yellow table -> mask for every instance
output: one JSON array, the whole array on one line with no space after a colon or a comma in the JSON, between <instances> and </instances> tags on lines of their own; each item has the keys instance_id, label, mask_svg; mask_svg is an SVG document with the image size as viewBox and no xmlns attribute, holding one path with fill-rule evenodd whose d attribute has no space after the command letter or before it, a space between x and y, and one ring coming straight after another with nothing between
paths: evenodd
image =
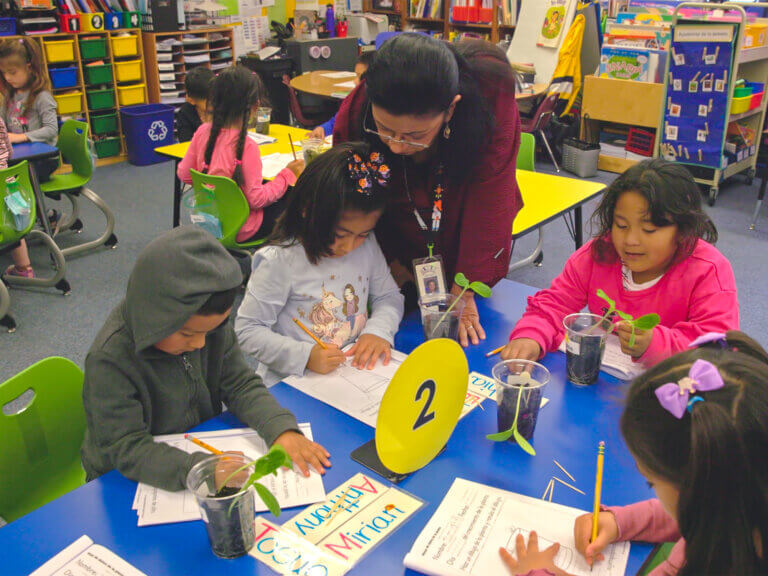
<instances>
[{"instance_id":1,"label":"yellow table","mask_svg":"<svg viewBox=\"0 0 768 576\"><path fill-rule=\"evenodd\" d=\"M277 139L276 143L260 145L260 152L262 156L277 153L292 153L289 135L297 146L309 131L278 124L271 124L269 135ZM180 208L182 192L182 184L176 175L178 163L185 155L189 147L189 141L155 148L156 153L174 159L174 181L173 222L173 228L180 224Z\"/></svg>"},{"instance_id":2,"label":"yellow table","mask_svg":"<svg viewBox=\"0 0 768 576\"><path fill-rule=\"evenodd\" d=\"M510 262L509 272L519 269L534 261L540 253L543 239L542 228L545 224L572 211L574 215L572 234L577 249L583 244L582 217L582 205L602 193L606 186L602 183L524 170L517 170L516 174L524 205L513 222L512 234L513 246L515 240L535 230L539 231L539 239L536 247L531 255L517 262Z\"/></svg>"}]
</instances>

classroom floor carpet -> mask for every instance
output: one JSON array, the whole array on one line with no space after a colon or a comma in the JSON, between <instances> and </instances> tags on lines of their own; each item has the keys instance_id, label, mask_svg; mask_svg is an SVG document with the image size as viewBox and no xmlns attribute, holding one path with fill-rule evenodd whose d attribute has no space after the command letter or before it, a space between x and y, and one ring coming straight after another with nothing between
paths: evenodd
<instances>
[{"instance_id":1,"label":"classroom floor carpet","mask_svg":"<svg viewBox=\"0 0 768 576\"><path fill-rule=\"evenodd\" d=\"M11 289L11 311L19 326L12 335L0 329L0 383L38 360L55 355L65 356L82 366L89 346L109 313L123 296L128 276L138 253L153 237L170 228L172 213L172 162L145 167L137 167L122 163L97 169L90 187L107 202L116 215L116 233L120 242L115 250L101 249L67 260L67 276L72 286L71 294L65 297L53 289ZM742 329L767 346L768 338L763 330L768 324L765 273L768 268L768 207L764 207L756 231L749 231L748 226L757 193L758 181L750 187L737 177L723 186L716 207L708 209L720 232L719 248L731 261L735 271L740 301ZM511 279L537 287L546 287L560 271L574 247L563 220L545 226L543 267L531 266L513 273ZM96 237L103 226L103 217L87 203L82 202L82 218L86 226L82 237ZM536 242L535 233L517 241L515 256L522 257L532 250ZM33 265L40 271L46 271L47 255L38 247L32 248ZM64 247L81 238L71 233L62 233L57 240ZM599 173L597 180L608 183L616 176L608 173ZM3 270L10 262L10 256L2 253L0 261ZM594 201L584 208L585 221L594 209ZM538 162L537 169L552 172L551 165ZM585 225L585 238L589 232L589 225Z\"/></svg>"}]
</instances>

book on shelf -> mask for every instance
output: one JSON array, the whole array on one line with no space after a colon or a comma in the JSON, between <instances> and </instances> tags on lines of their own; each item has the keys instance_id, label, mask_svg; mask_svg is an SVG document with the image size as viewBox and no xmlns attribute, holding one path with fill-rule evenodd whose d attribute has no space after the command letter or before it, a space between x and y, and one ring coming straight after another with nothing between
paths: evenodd
<instances>
[{"instance_id":1,"label":"book on shelf","mask_svg":"<svg viewBox=\"0 0 768 576\"><path fill-rule=\"evenodd\" d=\"M501 9L499 12L499 24L507 26L514 26L517 24L518 0L500 0L501 4Z\"/></svg>"},{"instance_id":2,"label":"book on shelf","mask_svg":"<svg viewBox=\"0 0 768 576\"><path fill-rule=\"evenodd\" d=\"M644 82L659 83L664 72L667 55L666 51L647 48L620 46L604 44L601 50L600 63L598 76L608 78Z\"/></svg>"}]
</instances>

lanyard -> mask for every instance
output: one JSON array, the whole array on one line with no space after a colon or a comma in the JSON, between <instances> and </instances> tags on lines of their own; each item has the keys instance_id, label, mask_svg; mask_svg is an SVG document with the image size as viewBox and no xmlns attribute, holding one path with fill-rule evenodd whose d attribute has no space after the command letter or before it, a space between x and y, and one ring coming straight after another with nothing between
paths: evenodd
<instances>
[{"instance_id":1,"label":"lanyard","mask_svg":"<svg viewBox=\"0 0 768 576\"><path fill-rule=\"evenodd\" d=\"M435 184L433 190L433 196L431 222L431 228L428 227L415 205L409 189L406 166L404 160L403 165L404 179L407 197L412 206L413 212L419 226L427 238L427 246L430 258L432 257L436 238L440 230L443 210L443 174L444 170L441 162L438 166L435 175Z\"/></svg>"}]
</instances>

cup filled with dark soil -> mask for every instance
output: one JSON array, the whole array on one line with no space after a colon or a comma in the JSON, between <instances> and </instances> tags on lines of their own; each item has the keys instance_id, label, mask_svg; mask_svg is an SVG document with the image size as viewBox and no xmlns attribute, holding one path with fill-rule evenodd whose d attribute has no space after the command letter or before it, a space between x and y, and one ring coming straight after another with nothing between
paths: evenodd
<instances>
[{"instance_id":1,"label":"cup filled with dark soil","mask_svg":"<svg viewBox=\"0 0 768 576\"><path fill-rule=\"evenodd\" d=\"M582 386L586 386L594 384L599 374L607 336L611 327L609 321L598 315L586 313L579 313L566 316L563 322L565 330L566 354L566 366L568 378L572 383Z\"/></svg>"},{"instance_id":2,"label":"cup filled with dark soil","mask_svg":"<svg viewBox=\"0 0 768 576\"><path fill-rule=\"evenodd\" d=\"M548 369L539 363L526 360L511 359L496 364L491 371L496 384L497 416L498 432L504 432L509 430L514 426L520 435L526 440L532 440L543 396L543 392L551 377ZM515 435L510 435L509 442L516 442Z\"/></svg>"},{"instance_id":3,"label":"cup filled with dark soil","mask_svg":"<svg viewBox=\"0 0 768 576\"><path fill-rule=\"evenodd\" d=\"M426 340L441 338L458 339L459 321L464 308L464 301L451 293L432 293L419 299L423 327Z\"/></svg>"},{"instance_id":4,"label":"cup filled with dark soil","mask_svg":"<svg viewBox=\"0 0 768 576\"><path fill-rule=\"evenodd\" d=\"M215 555L222 558L235 558L245 555L253 546L255 542L254 520L255 516L255 490L251 487L242 492L241 488L253 471L252 465L230 479L231 473L251 461L241 454L223 454L212 456L195 465L187 475L187 487L195 496L208 532L210 544Z\"/></svg>"},{"instance_id":5,"label":"cup filled with dark soil","mask_svg":"<svg viewBox=\"0 0 768 576\"><path fill-rule=\"evenodd\" d=\"M272 108L268 107L260 107L257 109L256 120L256 131L261 134L265 135L269 135L270 124Z\"/></svg>"}]
</instances>

